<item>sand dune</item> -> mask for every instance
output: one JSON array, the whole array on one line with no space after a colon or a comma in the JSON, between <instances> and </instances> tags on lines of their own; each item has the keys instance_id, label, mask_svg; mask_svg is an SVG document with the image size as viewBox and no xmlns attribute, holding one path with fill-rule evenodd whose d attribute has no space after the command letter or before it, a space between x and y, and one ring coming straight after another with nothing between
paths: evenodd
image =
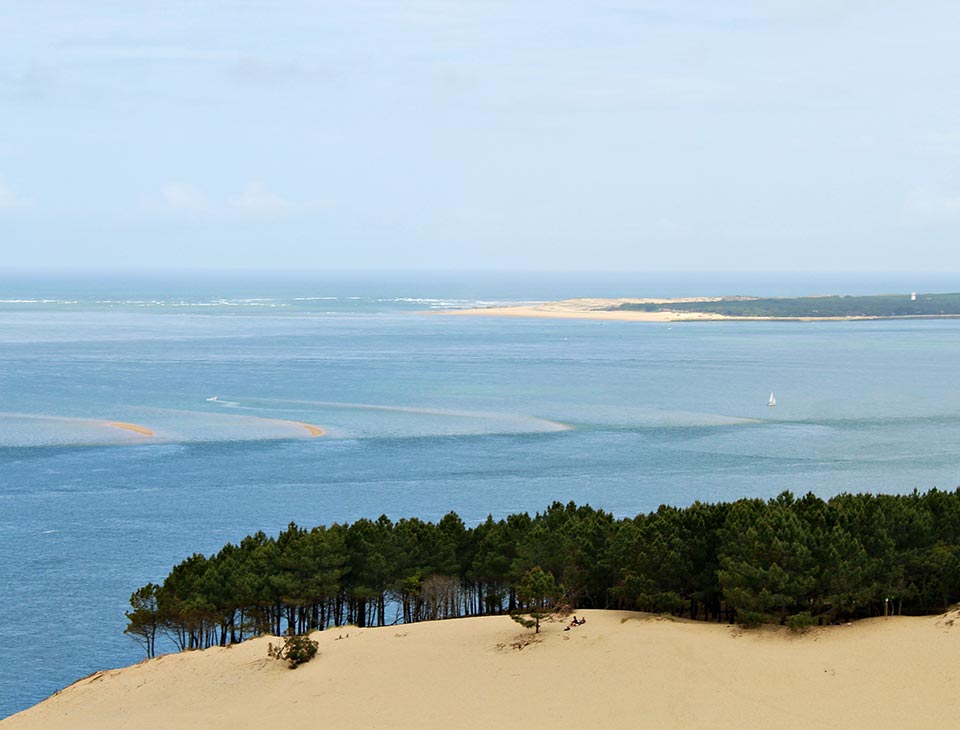
<instances>
[{"instance_id":1,"label":"sand dune","mask_svg":"<svg viewBox=\"0 0 960 730\"><path fill-rule=\"evenodd\" d=\"M372 629L342 628L314 634L320 645L318 657L295 671L266 656L268 638L253 640L231 648L165 656L124 669L102 672L80 681L38 705L0 723L4 730L71 728L469 728L955 728L960 713L960 626L951 626L960 613L940 617L876 619L794 635L779 627L746 632L731 626L657 618L628 612L586 611L587 624L565 632L561 623L546 624L537 642L518 650L511 646L520 636L531 637L507 617L486 617Z\"/></svg>"}]
</instances>

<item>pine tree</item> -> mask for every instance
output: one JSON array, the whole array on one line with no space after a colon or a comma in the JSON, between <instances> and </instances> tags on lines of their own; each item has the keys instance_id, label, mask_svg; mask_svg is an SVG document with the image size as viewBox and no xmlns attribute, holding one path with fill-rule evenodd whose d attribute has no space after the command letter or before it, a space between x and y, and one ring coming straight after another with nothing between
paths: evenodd
<instances>
[{"instance_id":1,"label":"pine tree","mask_svg":"<svg viewBox=\"0 0 960 730\"><path fill-rule=\"evenodd\" d=\"M540 621L558 608L557 603L564 591L562 586L558 586L552 573L543 571L540 567L536 566L527 572L516 587L517 595L523 607L512 613L511 617L526 628L535 628L535 633L539 633Z\"/></svg>"},{"instance_id":2,"label":"pine tree","mask_svg":"<svg viewBox=\"0 0 960 730\"><path fill-rule=\"evenodd\" d=\"M153 658L155 654L155 646L156 638L160 625L157 597L158 586L152 583L148 583L133 593L130 598L130 603L133 610L125 613L129 623L124 632L131 636L144 647L148 658Z\"/></svg>"}]
</instances>

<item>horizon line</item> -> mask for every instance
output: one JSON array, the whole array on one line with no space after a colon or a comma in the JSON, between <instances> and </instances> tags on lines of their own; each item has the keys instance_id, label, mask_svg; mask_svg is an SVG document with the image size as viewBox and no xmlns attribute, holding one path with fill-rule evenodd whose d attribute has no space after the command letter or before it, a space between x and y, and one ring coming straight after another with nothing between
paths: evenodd
<instances>
[{"instance_id":1,"label":"horizon line","mask_svg":"<svg viewBox=\"0 0 960 730\"><path fill-rule=\"evenodd\" d=\"M861 270L857 269L728 269L719 270L688 268L608 269L505 267L475 268L455 267L425 267L363 268L359 267L305 268L219 267L207 266L171 267L136 266L78 267L38 266L0 266L0 276L15 274L82 275L198 275L229 275L290 276L355 274L380 275L441 274L596 275L629 276L636 275L766 275L881 276L885 275L908 276L943 276L960 275L960 270L900 269Z\"/></svg>"}]
</instances>

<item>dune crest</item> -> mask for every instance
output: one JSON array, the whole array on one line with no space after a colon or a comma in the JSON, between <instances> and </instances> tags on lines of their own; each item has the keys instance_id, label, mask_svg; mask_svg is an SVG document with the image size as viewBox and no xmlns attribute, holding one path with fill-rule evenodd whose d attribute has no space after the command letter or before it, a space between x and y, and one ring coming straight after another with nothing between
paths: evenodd
<instances>
[{"instance_id":1,"label":"dune crest","mask_svg":"<svg viewBox=\"0 0 960 730\"><path fill-rule=\"evenodd\" d=\"M955 658L960 654L960 626L952 627L957 616L880 618L796 635L776 626L748 632L726 625L661 618L621 611L583 611L587 624L565 631L566 622L545 623L539 636L523 631L507 617L484 617L365 629L345 627L313 634L320 646L316 659L294 671L267 656L268 636L226 648L163 656L134 666L92 674L38 705L0 723L5 730L36 728L275 728L279 727L458 728L938 728L954 726L960 709ZM514 649L519 636L535 641Z\"/></svg>"}]
</instances>

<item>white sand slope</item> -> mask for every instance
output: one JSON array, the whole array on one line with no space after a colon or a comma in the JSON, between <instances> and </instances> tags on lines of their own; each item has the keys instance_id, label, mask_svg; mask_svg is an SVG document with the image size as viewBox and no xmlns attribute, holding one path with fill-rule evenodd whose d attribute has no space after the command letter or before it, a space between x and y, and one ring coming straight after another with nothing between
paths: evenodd
<instances>
[{"instance_id":1,"label":"white sand slope","mask_svg":"<svg viewBox=\"0 0 960 730\"><path fill-rule=\"evenodd\" d=\"M539 642L519 650L510 646L524 632L507 617L488 617L369 629L343 628L316 634L320 653L311 663L291 671L284 663L266 658L267 638L228 648L166 656L123 669L98 673L75 684L38 705L0 723L4 730L67 728L438 728L951 728L960 724L960 624L951 626L958 613L943 617L877 619L795 635L773 627L747 633L725 625L662 619L627 612L586 611L587 624L565 632L559 623L545 624Z\"/></svg>"}]
</instances>

